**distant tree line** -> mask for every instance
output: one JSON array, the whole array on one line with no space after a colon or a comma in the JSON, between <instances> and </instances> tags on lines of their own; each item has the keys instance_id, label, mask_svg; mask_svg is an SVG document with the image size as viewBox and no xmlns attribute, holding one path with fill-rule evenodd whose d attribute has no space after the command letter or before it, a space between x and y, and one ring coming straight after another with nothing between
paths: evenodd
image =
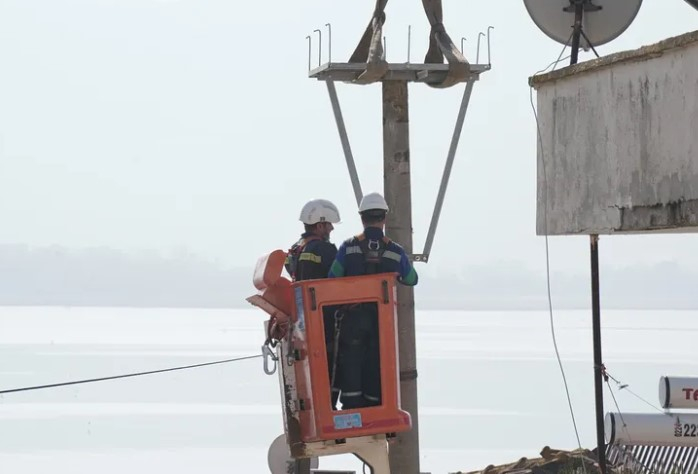
<instances>
[{"instance_id":1,"label":"distant tree line","mask_svg":"<svg viewBox=\"0 0 698 474\"><path fill-rule=\"evenodd\" d=\"M31 248L19 245L0 245L0 305L117 306L148 307L219 307L240 308L249 307L244 298L256 292L251 281L253 268L231 268L191 256L163 257L154 252L129 253L103 248L73 250L61 247ZM548 307L545 276L515 265L499 265L493 266L469 266L461 271L458 277L446 274L437 278L422 275L416 291L417 307L423 309L542 309ZM672 263L649 266L636 266L622 269L602 268L602 303L606 308L642 309L698 309L698 273ZM574 274L552 274L553 304L559 308L589 308L589 273Z\"/></svg>"}]
</instances>

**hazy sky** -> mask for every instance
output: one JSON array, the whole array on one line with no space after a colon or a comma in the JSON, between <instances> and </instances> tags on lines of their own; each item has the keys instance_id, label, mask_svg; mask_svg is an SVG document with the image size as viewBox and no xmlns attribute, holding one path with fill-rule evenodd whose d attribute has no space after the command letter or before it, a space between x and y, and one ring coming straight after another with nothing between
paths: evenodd
<instances>
[{"instance_id":1,"label":"hazy sky","mask_svg":"<svg viewBox=\"0 0 698 474\"><path fill-rule=\"evenodd\" d=\"M307 78L307 36L314 29L333 23L333 60L346 62L371 16L374 0L250 1L210 0L0 0L0 243L59 244L73 247L104 246L125 250L156 249L166 253L181 248L228 265L252 266L258 255L277 247L287 248L300 232L299 209L308 198L327 197L339 206L344 220L332 237L337 242L359 230L356 207L324 83ZM520 0L444 0L446 28L457 43L465 35L467 57L474 62L477 34L492 24L492 69L476 84L429 265L418 267L423 273L472 262L513 262L539 270L544 268L544 239L535 235L536 141L527 77L556 59L561 49L534 25ZM415 252L422 249L463 88L437 90L414 84L410 90ZM380 86L337 85L364 192L382 189L382 159ZM598 48L600 55L630 49L698 28L698 13L681 0L646 0L634 24L615 42ZM698 265L698 237L689 235L602 238L601 260L613 266L669 260ZM386 29L388 60L406 62L407 26L412 25L412 61L422 60L428 40L428 25L419 0L394 0L388 4ZM584 271L588 266L588 237L551 238L552 269ZM592 58L592 52L580 54L580 61Z\"/></svg>"}]
</instances>

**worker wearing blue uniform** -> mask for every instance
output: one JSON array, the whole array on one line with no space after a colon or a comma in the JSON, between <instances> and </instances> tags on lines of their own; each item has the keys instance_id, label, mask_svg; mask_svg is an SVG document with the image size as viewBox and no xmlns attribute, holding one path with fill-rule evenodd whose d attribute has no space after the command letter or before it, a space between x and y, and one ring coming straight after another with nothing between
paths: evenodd
<instances>
[{"instance_id":1,"label":"worker wearing blue uniform","mask_svg":"<svg viewBox=\"0 0 698 474\"><path fill-rule=\"evenodd\" d=\"M381 395L378 320L378 311L375 303L365 303L345 308L334 317L340 317L339 334L339 369L342 409L349 409L381 405ZM364 232L343 242L340 246L329 273L329 278L391 272L398 272L398 282L408 286L415 286L418 281L418 276L402 247L385 236L383 231L387 214L389 208L383 197L378 192L365 195L360 204L359 210L364 228Z\"/></svg>"}]
</instances>

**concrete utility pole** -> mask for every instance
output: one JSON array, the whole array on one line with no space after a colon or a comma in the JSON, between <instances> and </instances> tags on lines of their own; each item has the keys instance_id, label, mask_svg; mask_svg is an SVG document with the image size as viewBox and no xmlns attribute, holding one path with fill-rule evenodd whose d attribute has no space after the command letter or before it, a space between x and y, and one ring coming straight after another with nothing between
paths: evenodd
<instances>
[{"instance_id":1,"label":"concrete utility pole","mask_svg":"<svg viewBox=\"0 0 698 474\"><path fill-rule=\"evenodd\" d=\"M386 223L386 234L403 246L408 255L413 253L409 130L408 83L404 81L386 81L382 83L383 119L384 195L391 208ZM419 440L417 376L415 332L415 308L413 287L398 286L398 320L401 402L403 409L410 413L412 420L412 430L399 436L390 451L391 471L398 473L419 473Z\"/></svg>"},{"instance_id":2,"label":"concrete utility pole","mask_svg":"<svg viewBox=\"0 0 698 474\"><path fill-rule=\"evenodd\" d=\"M415 262L427 263L436 229L460 135L474 82L478 80L481 73L490 70L489 37L491 26L487 31L488 64L469 64L446 33L442 21L441 0L422 0L432 28L430 35L430 46L424 63L401 62L388 64L385 55L382 28L385 17L383 11L388 0L376 0L376 7L372 20L349 61L345 63L328 62L309 71L309 77L326 82L329 95L357 204L361 201L362 192L335 86L336 82L365 85L377 83L382 84L383 125L384 195L390 207L386 225L386 234L402 246ZM448 88L458 84L465 84L465 90L457 117L455 128L425 245L424 251L419 254L413 252L410 165L408 83L421 83L437 89ZM390 449L390 470L395 474L420 474L419 429L415 332L415 308L413 288L398 285L398 331L401 407L411 415L412 430L398 434Z\"/></svg>"}]
</instances>

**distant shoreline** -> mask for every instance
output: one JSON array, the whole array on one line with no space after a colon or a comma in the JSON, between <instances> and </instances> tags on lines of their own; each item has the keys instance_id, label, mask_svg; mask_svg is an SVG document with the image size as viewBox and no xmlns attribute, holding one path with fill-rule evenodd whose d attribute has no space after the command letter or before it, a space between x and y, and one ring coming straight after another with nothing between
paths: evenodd
<instances>
[{"instance_id":1,"label":"distant shoreline","mask_svg":"<svg viewBox=\"0 0 698 474\"><path fill-rule=\"evenodd\" d=\"M206 261L193 256L163 257L153 253L134 254L107 248L82 249L78 250L59 247L30 248L23 245L0 245L0 306L141 307L243 309L252 307L244 299L256 292L252 282L253 267L226 267L220 263ZM470 265L455 263L448 273L432 276L425 271L415 289L415 299L418 310L504 311L540 311L548 309L547 281L544 272L529 269L515 262L494 262L484 265ZM660 310L665 309L698 310L697 269L672 262L650 265L639 264L623 268L601 267L601 306L606 309ZM555 272L551 274L552 303L555 310L590 310L591 296L589 276L582 269L581 273Z\"/></svg>"}]
</instances>

